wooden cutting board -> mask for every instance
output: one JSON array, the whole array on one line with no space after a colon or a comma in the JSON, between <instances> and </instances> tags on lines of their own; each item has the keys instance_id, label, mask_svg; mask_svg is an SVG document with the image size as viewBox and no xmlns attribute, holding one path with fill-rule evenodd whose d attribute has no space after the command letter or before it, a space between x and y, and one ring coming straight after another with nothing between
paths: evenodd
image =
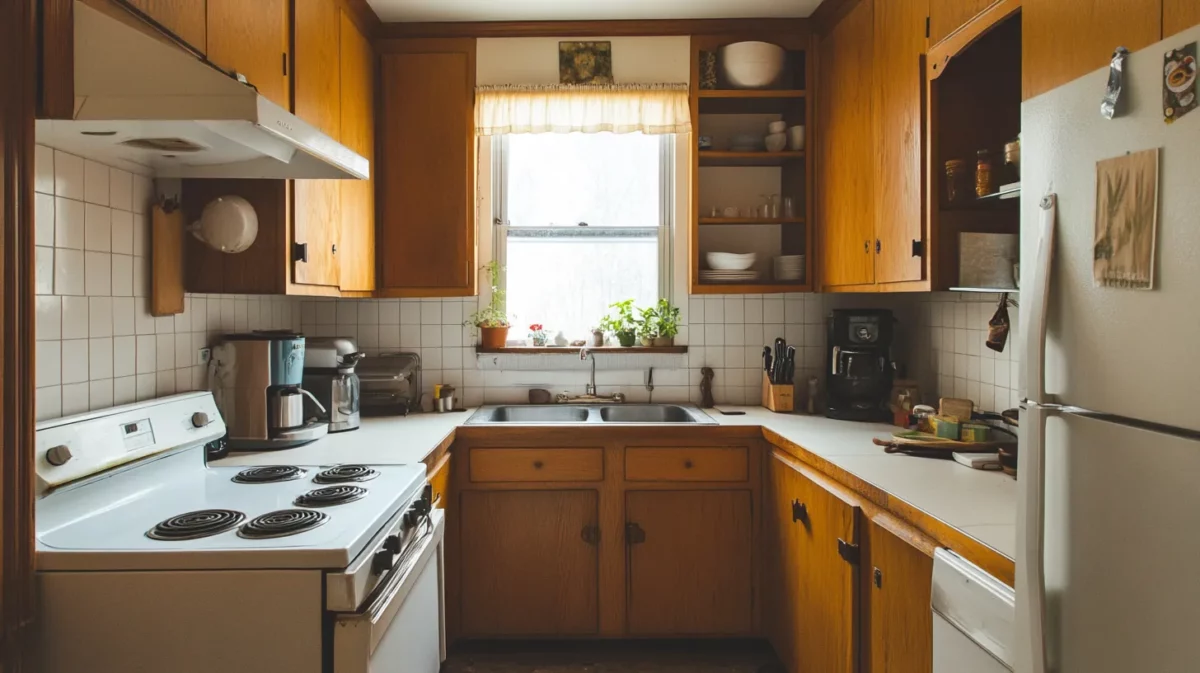
<instances>
[{"instance_id":1,"label":"wooden cutting board","mask_svg":"<svg viewBox=\"0 0 1200 673\"><path fill-rule=\"evenodd\" d=\"M184 312L183 259L184 218L182 209L173 200L153 205L150 236L151 244L150 258L151 266L150 311L153 316L166 316Z\"/></svg>"}]
</instances>

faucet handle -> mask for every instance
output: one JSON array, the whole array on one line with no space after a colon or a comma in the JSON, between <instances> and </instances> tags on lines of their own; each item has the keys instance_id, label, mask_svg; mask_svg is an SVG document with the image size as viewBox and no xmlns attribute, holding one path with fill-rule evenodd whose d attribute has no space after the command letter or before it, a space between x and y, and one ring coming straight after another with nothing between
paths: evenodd
<instances>
[{"instance_id":1,"label":"faucet handle","mask_svg":"<svg viewBox=\"0 0 1200 673\"><path fill-rule=\"evenodd\" d=\"M569 397L566 392L562 392L555 395L554 402L560 404L569 402Z\"/></svg>"},{"instance_id":2,"label":"faucet handle","mask_svg":"<svg viewBox=\"0 0 1200 673\"><path fill-rule=\"evenodd\" d=\"M612 395L612 401L619 404L625 402L625 397L624 393L617 392Z\"/></svg>"}]
</instances>

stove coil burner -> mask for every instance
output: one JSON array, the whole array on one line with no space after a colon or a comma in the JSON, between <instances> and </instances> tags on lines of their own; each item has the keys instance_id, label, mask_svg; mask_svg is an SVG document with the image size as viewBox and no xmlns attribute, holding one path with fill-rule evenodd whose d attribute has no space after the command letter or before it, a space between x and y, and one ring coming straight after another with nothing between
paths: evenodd
<instances>
[{"instance_id":1,"label":"stove coil burner","mask_svg":"<svg viewBox=\"0 0 1200 673\"><path fill-rule=\"evenodd\" d=\"M303 507L314 507L318 508L339 505L355 501L365 497L368 491L364 488L352 485L337 485L320 488L301 495L294 500L295 505Z\"/></svg>"},{"instance_id":2,"label":"stove coil burner","mask_svg":"<svg viewBox=\"0 0 1200 673\"><path fill-rule=\"evenodd\" d=\"M237 483L251 484L274 483L299 479L305 475L306 471L294 466L279 465L275 466L253 467L240 472L231 480Z\"/></svg>"},{"instance_id":3,"label":"stove coil burner","mask_svg":"<svg viewBox=\"0 0 1200 673\"><path fill-rule=\"evenodd\" d=\"M379 474L377 470L364 465L340 465L325 470L317 474L313 481L317 483L329 484L351 482L362 482L376 478Z\"/></svg>"},{"instance_id":4,"label":"stove coil burner","mask_svg":"<svg viewBox=\"0 0 1200 673\"><path fill-rule=\"evenodd\" d=\"M233 529L245 519L245 514L236 511L221 509L210 509L190 512L178 515L159 523L146 532L146 536L152 539L166 541L180 541L208 537Z\"/></svg>"},{"instance_id":5,"label":"stove coil burner","mask_svg":"<svg viewBox=\"0 0 1200 673\"><path fill-rule=\"evenodd\" d=\"M237 532L240 537L251 539L265 539L283 537L297 534L310 530L326 523L330 517L326 514L310 510L287 509L271 512L255 518L243 525Z\"/></svg>"}]
</instances>

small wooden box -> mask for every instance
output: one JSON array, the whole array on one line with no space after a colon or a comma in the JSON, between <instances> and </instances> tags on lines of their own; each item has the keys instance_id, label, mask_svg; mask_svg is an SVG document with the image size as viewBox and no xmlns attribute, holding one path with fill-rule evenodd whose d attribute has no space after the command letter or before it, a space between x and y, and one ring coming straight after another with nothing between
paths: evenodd
<instances>
[{"instance_id":1,"label":"small wooden box","mask_svg":"<svg viewBox=\"0 0 1200 673\"><path fill-rule=\"evenodd\" d=\"M764 371L762 379L762 405L773 412L782 413L791 413L794 409L794 386L790 384L772 384Z\"/></svg>"}]
</instances>

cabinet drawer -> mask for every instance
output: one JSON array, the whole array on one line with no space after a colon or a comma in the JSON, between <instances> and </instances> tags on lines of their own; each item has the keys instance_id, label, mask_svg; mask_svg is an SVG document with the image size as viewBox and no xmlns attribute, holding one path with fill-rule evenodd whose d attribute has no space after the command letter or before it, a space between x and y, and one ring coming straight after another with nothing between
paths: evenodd
<instances>
[{"instance_id":1,"label":"cabinet drawer","mask_svg":"<svg viewBox=\"0 0 1200 673\"><path fill-rule=\"evenodd\" d=\"M629 447L625 453L625 478L630 481L677 481L722 482L747 481L748 476L748 452L746 447L672 447L668 448L646 447Z\"/></svg>"},{"instance_id":2,"label":"cabinet drawer","mask_svg":"<svg viewBox=\"0 0 1200 673\"><path fill-rule=\"evenodd\" d=\"M604 477L602 448L477 448L470 450L470 481L475 482L532 482L555 481L602 481Z\"/></svg>"}]
</instances>

